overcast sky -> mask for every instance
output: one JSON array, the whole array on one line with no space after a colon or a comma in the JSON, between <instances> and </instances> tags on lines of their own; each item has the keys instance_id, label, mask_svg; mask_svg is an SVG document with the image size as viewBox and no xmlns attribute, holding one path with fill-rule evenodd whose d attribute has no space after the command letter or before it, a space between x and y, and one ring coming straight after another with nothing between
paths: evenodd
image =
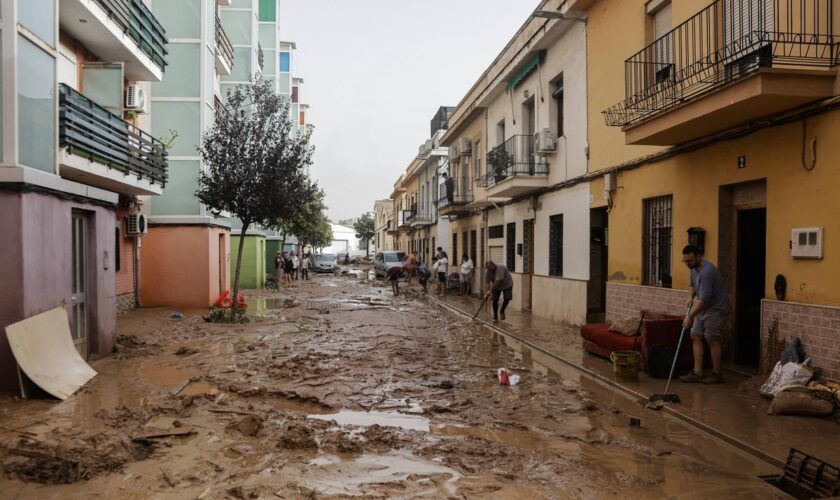
<instances>
[{"instance_id":1,"label":"overcast sky","mask_svg":"<svg viewBox=\"0 0 840 500\"><path fill-rule=\"evenodd\" d=\"M456 105L538 4L537 0L281 0L281 37L297 43L293 72L304 79L301 101L311 106L307 120L316 126L314 140L316 151L312 175L326 191L330 217L335 220L353 217L372 210L374 200L388 198L396 180L416 154L419 145L429 137L430 120L441 105Z\"/></svg>"}]
</instances>

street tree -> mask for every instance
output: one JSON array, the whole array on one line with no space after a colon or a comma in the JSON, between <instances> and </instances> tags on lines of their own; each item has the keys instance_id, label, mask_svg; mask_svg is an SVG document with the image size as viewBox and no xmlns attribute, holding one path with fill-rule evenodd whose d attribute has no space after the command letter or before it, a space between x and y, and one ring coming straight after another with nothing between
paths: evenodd
<instances>
[{"instance_id":1,"label":"street tree","mask_svg":"<svg viewBox=\"0 0 840 500\"><path fill-rule=\"evenodd\" d=\"M354 236L364 242L367 257L369 257L370 242L375 235L375 223L373 218L369 212L364 214L352 225L356 233Z\"/></svg>"},{"instance_id":2,"label":"street tree","mask_svg":"<svg viewBox=\"0 0 840 500\"><path fill-rule=\"evenodd\" d=\"M317 188L307 177L307 167L311 165L313 150L306 135L293 133L293 123L290 118L288 101L275 93L267 81L256 80L248 84L238 85L228 92L226 107L216 113L214 126L203 135L198 151L207 168L199 174L197 198L213 212L229 214L242 222L237 260L234 275L231 320L236 320L241 311L237 309L242 252L247 231L254 225L270 226L280 215L293 219L298 212L299 200L308 199Z\"/></svg>"}]
</instances>

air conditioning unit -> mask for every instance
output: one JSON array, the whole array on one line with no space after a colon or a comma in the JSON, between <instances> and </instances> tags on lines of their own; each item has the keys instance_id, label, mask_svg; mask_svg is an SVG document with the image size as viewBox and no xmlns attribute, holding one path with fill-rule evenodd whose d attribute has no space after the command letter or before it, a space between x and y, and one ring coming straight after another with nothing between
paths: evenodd
<instances>
[{"instance_id":1,"label":"air conditioning unit","mask_svg":"<svg viewBox=\"0 0 840 500\"><path fill-rule=\"evenodd\" d=\"M807 259L823 259L823 227L809 227L807 228L796 228L792 229L791 242L791 256L794 258Z\"/></svg>"},{"instance_id":2,"label":"air conditioning unit","mask_svg":"<svg viewBox=\"0 0 840 500\"><path fill-rule=\"evenodd\" d=\"M126 235L136 236L148 234L148 228L146 216L141 213L136 214L130 214L126 219Z\"/></svg>"},{"instance_id":3,"label":"air conditioning unit","mask_svg":"<svg viewBox=\"0 0 840 500\"><path fill-rule=\"evenodd\" d=\"M463 156L467 156L471 154L471 143L468 139L464 138L460 138L458 142L458 149L459 155Z\"/></svg>"},{"instance_id":4,"label":"air conditioning unit","mask_svg":"<svg viewBox=\"0 0 840 500\"><path fill-rule=\"evenodd\" d=\"M536 149L538 153L546 153L555 151L556 149L557 138L551 129L543 129L536 134Z\"/></svg>"},{"instance_id":5,"label":"air conditioning unit","mask_svg":"<svg viewBox=\"0 0 840 500\"><path fill-rule=\"evenodd\" d=\"M145 92L139 85L131 84L126 87L125 98L125 109L134 111L145 112L146 108L146 97Z\"/></svg>"}]
</instances>

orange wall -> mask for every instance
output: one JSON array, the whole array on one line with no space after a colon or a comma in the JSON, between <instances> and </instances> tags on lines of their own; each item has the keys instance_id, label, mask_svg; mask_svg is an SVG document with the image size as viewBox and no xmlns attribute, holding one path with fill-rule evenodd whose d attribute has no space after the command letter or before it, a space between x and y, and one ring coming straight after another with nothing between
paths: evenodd
<instances>
[{"instance_id":1,"label":"orange wall","mask_svg":"<svg viewBox=\"0 0 840 500\"><path fill-rule=\"evenodd\" d=\"M146 306L162 306L186 308L205 308L213 302L220 292L219 285L220 271L222 275L222 288L229 289L230 242L229 231L225 229L205 226L160 226L151 228L148 235L143 238L141 254L141 305ZM223 247L223 259L221 267L219 261L219 236L224 238Z\"/></svg>"},{"instance_id":2,"label":"orange wall","mask_svg":"<svg viewBox=\"0 0 840 500\"><path fill-rule=\"evenodd\" d=\"M120 270L115 273L115 279L116 295L118 296L134 292L134 255L133 238L127 238L125 234L125 228L124 219L128 216L128 211L122 208L118 208L116 215L115 226L119 228L119 232L120 236L118 244L120 245Z\"/></svg>"}]
</instances>

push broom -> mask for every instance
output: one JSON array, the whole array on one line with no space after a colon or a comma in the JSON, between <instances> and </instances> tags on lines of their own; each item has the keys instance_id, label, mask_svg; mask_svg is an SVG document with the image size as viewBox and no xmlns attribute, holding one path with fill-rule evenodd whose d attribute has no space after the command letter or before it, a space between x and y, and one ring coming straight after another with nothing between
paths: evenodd
<instances>
[{"instance_id":1,"label":"push broom","mask_svg":"<svg viewBox=\"0 0 840 500\"><path fill-rule=\"evenodd\" d=\"M664 393L655 393L650 396L649 401L651 403L658 401L667 402L679 403L680 399L679 395L675 393L669 393L670 386L675 369L676 364L680 353L684 335L686 329L685 322L683 322L677 346ZM691 311L691 305L689 305L686 312L685 318L688 318Z\"/></svg>"}]
</instances>

